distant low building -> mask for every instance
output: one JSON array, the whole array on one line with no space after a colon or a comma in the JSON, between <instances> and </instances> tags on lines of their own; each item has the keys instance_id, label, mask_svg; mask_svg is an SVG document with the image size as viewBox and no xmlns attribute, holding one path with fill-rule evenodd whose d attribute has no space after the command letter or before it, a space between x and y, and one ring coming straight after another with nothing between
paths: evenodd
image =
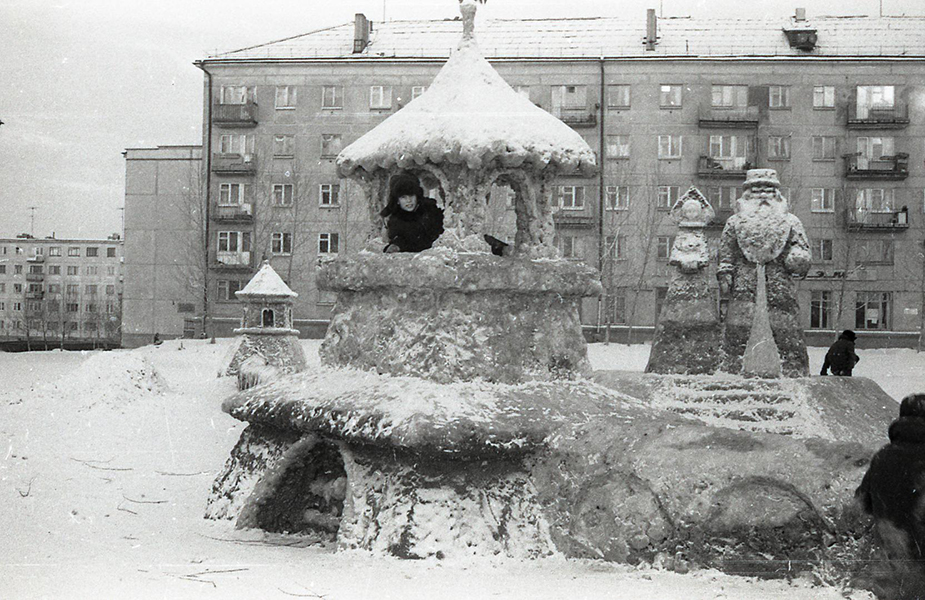
<instances>
[{"instance_id":1,"label":"distant low building","mask_svg":"<svg viewBox=\"0 0 925 600\"><path fill-rule=\"evenodd\" d=\"M54 347L118 347L120 343L122 306L122 239L115 235L105 239L68 239L20 237L0 239L0 346L9 349L40 349Z\"/></svg>"}]
</instances>

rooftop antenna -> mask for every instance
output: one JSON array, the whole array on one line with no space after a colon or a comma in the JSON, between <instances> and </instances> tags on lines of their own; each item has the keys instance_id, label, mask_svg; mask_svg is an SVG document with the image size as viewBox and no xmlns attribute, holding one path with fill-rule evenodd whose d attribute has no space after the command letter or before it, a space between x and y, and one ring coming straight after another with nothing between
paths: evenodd
<instances>
[{"instance_id":1,"label":"rooftop antenna","mask_svg":"<svg viewBox=\"0 0 925 600\"><path fill-rule=\"evenodd\" d=\"M118 209L121 213L121 232L122 238L124 241L125 235L125 220L124 215L125 207L119 207Z\"/></svg>"},{"instance_id":2,"label":"rooftop antenna","mask_svg":"<svg viewBox=\"0 0 925 600\"><path fill-rule=\"evenodd\" d=\"M35 210L38 208L35 206L31 206L27 208L31 211L30 223L31 221L30 230L30 236L31 234L34 238L34 228Z\"/></svg>"}]
</instances>

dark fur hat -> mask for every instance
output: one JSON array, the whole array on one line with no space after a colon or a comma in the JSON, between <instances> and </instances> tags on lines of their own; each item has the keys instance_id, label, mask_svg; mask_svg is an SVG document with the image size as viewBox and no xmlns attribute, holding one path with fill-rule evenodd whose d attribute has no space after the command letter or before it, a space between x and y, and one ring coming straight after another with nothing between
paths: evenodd
<instances>
[{"instance_id":1,"label":"dark fur hat","mask_svg":"<svg viewBox=\"0 0 925 600\"><path fill-rule=\"evenodd\" d=\"M380 215L386 217L392 214L398 208L398 200L401 196L410 195L414 195L420 200L424 198L424 191L420 184L418 177L411 173L406 171L398 174L392 177L389 183L389 198L387 206L381 211Z\"/></svg>"},{"instance_id":2,"label":"dark fur hat","mask_svg":"<svg viewBox=\"0 0 925 600\"><path fill-rule=\"evenodd\" d=\"M900 408L900 417L914 417L925 418L925 394L910 394L903 398Z\"/></svg>"},{"instance_id":3,"label":"dark fur hat","mask_svg":"<svg viewBox=\"0 0 925 600\"><path fill-rule=\"evenodd\" d=\"M853 342L855 341L857 337L854 331L850 330L846 330L841 333L840 337L841 337Z\"/></svg>"}]
</instances>

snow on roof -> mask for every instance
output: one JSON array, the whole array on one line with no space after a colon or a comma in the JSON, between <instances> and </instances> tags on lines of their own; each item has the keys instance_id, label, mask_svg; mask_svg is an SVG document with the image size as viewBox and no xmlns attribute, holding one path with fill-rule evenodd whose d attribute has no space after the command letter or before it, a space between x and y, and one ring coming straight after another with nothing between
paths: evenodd
<instances>
[{"instance_id":1,"label":"snow on roof","mask_svg":"<svg viewBox=\"0 0 925 600\"><path fill-rule=\"evenodd\" d=\"M339 175L348 177L360 168L368 172L396 167L408 168L426 161L439 165L444 162L465 163L471 170L494 166L507 167L531 167L536 171L593 174L596 163L595 154L581 135L512 89L484 58L474 40L466 36L438 73L427 91L342 151L337 158Z\"/></svg>"},{"instance_id":2,"label":"snow on roof","mask_svg":"<svg viewBox=\"0 0 925 600\"><path fill-rule=\"evenodd\" d=\"M238 297L244 299L259 297L287 297L294 298L299 295L292 291L271 266L268 261L264 261L259 270L242 290L235 292Z\"/></svg>"},{"instance_id":3,"label":"snow on roof","mask_svg":"<svg viewBox=\"0 0 925 600\"><path fill-rule=\"evenodd\" d=\"M783 30L797 24L789 18L709 19L677 17L658 18L658 42L651 52L644 45L646 24L644 16L638 18L611 17L555 19L487 20L478 23L480 45L485 56L492 58L620 58L790 56L925 57L925 17L812 17L798 24L817 30L818 41L814 51L806 52L790 47ZM457 44L460 25L459 19L435 21L397 21L375 22L368 46L362 53L353 53L354 23L349 23L242 49L213 55L210 60L282 59L392 59L446 58Z\"/></svg>"}]
</instances>

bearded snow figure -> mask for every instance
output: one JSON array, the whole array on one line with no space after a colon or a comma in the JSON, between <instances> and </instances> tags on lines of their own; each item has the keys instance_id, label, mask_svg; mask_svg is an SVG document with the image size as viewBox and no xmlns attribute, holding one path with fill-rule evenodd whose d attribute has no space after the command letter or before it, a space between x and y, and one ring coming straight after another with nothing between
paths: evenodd
<instances>
[{"instance_id":1,"label":"bearded snow figure","mask_svg":"<svg viewBox=\"0 0 925 600\"><path fill-rule=\"evenodd\" d=\"M728 299L724 328L724 357L723 370L730 373L764 377L800 377L808 375L808 357L799 320L799 313L792 276L805 276L810 264L810 249L804 228L797 217L789 213L789 202L781 195L776 171L769 169L748 170L743 195L736 203L736 213L727 220L721 239L718 274L721 295Z\"/></svg>"}]
</instances>

